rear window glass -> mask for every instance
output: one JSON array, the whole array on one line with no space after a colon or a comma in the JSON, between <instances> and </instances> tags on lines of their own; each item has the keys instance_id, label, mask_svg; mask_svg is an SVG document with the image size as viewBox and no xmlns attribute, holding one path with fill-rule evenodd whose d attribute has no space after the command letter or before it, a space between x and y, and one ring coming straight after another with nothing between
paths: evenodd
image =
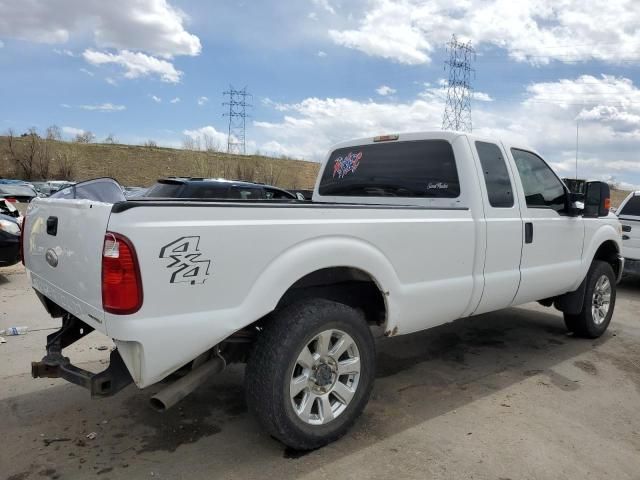
<instances>
[{"instance_id":1,"label":"rear window glass","mask_svg":"<svg viewBox=\"0 0 640 480\"><path fill-rule=\"evenodd\" d=\"M459 181L453 151L449 142L442 140L424 140L375 144L336 149L331 155L323 173L319 188L320 195L350 196L456 198L460 193Z\"/></svg>"},{"instance_id":2,"label":"rear window glass","mask_svg":"<svg viewBox=\"0 0 640 480\"><path fill-rule=\"evenodd\" d=\"M625 215L640 216L640 195L635 195L630 198L628 202L624 205L623 209L618 213L621 215Z\"/></svg>"},{"instance_id":3,"label":"rear window glass","mask_svg":"<svg viewBox=\"0 0 640 480\"><path fill-rule=\"evenodd\" d=\"M157 183L144 195L145 197L160 198L175 198L183 187L183 184L179 183Z\"/></svg>"}]
</instances>

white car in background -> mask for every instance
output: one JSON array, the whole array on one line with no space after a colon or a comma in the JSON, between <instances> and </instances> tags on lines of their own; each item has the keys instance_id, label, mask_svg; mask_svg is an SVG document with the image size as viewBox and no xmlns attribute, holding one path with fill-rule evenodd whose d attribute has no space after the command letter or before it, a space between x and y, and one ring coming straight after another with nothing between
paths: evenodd
<instances>
[{"instance_id":1,"label":"white car in background","mask_svg":"<svg viewBox=\"0 0 640 480\"><path fill-rule=\"evenodd\" d=\"M640 274L640 190L629 194L621 204L616 212L622 225L623 236L622 237L622 254L625 259L625 272L636 274Z\"/></svg>"}]
</instances>

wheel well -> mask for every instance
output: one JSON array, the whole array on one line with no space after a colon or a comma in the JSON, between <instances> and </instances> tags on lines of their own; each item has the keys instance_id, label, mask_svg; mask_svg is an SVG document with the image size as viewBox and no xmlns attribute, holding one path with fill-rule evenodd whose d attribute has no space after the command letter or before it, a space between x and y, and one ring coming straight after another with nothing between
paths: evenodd
<instances>
[{"instance_id":1,"label":"wheel well","mask_svg":"<svg viewBox=\"0 0 640 480\"><path fill-rule=\"evenodd\" d=\"M280 300L276 308L277 309L306 298L323 298L336 301L364 311L368 323L380 325L386 321L386 306L385 297L374 278L365 271L351 267L330 267L313 272L296 281L285 293Z\"/></svg>"},{"instance_id":2,"label":"wheel well","mask_svg":"<svg viewBox=\"0 0 640 480\"><path fill-rule=\"evenodd\" d=\"M605 261L611 265L617 277L619 273L619 263L617 259L619 253L618 248L615 242L611 240L608 240L603 243L600 246L597 250L594 256L594 260L600 260Z\"/></svg>"}]
</instances>

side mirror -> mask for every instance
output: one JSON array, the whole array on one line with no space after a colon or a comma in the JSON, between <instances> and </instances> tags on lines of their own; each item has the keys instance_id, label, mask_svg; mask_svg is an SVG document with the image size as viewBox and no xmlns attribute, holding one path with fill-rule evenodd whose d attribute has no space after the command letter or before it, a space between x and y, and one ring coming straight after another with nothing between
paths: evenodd
<instances>
[{"instance_id":1,"label":"side mirror","mask_svg":"<svg viewBox=\"0 0 640 480\"><path fill-rule=\"evenodd\" d=\"M589 218L603 217L609 215L610 205L610 189L607 183L598 181L587 182L585 191L584 210L584 217Z\"/></svg>"}]
</instances>

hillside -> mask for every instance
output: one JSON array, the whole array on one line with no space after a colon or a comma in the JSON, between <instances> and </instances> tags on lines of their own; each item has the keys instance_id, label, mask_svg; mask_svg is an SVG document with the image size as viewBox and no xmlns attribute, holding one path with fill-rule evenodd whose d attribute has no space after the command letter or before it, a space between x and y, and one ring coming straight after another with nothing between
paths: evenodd
<instances>
[{"instance_id":1,"label":"hillside","mask_svg":"<svg viewBox=\"0 0 640 480\"><path fill-rule=\"evenodd\" d=\"M70 177L77 181L104 176L113 177L125 186L148 186L154 183L157 178L169 176L186 176L219 177L268 183L285 188L295 188L308 189L313 187L319 167L319 163L261 156L251 156L233 155L217 152L192 151L179 149L115 144L87 144L40 140L40 147L48 152L41 157L51 158L48 177L53 178ZM22 177L8 149L8 138L0 136L0 177ZM30 146L30 138L16 138L15 147L27 153Z\"/></svg>"}]
</instances>

